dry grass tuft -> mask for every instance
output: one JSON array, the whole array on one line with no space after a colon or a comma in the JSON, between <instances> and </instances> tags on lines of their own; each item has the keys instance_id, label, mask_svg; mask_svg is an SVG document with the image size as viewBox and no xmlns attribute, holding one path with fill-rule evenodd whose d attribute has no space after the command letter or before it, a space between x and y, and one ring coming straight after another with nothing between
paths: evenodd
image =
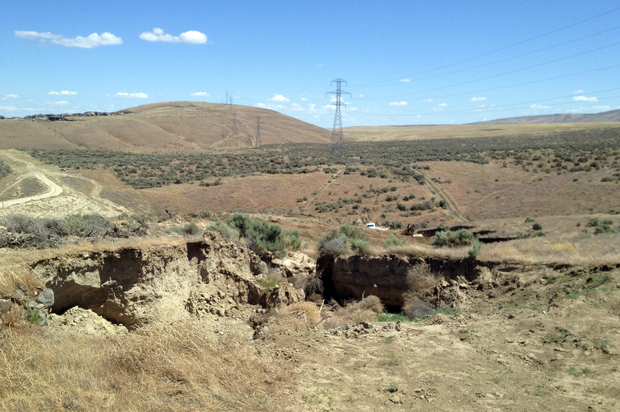
<instances>
[{"instance_id":1,"label":"dry grass tuft","mask_svg":"<svg viewBox=\"0 0 620 412\"><path fill-rule=\"evenodd\" d=\"M320 322L321 318L320 310L315 303L306 301L289 305L277 310L274 321L270 326L270 330L273 332L278 332L287 330L304 331L308 330L314 327Z\"/></svg>"},{"instance_id":2,"label":"dry grass tuft","mask_svg":"<svg viewBox=\"0 0 620 412\"><path fill-rule=\"evenodd\" d=\"M405 255L426 258L459 259L462 259L468 256L468 248L435 248L430 245L424 244L405 244L407 245L395 246L391 246L383 249L382 254L388 254Z\"/></svg>"},{"instance_id":3,"label":"dry grass tuft","mask_svg":"<svg viewBox=\"0 0 620 412\"><path fill-rule=\"evenodd\" d=\"M217 342L212 333L203 325L197 322L185 322L181 324L149 327L132 334L116 337L74 337L57 332L43 334L40 329L17 330L6 328L0 338L0 410L86 410L90 411L117 410L185 411L194 410L272 410L271 397L290 384L291 368L266 356L259 357L250 345Z\"/></svg>"},{"instance_id":4,"label":"dry grass tuft","mask_svg":"<svg viewBox=\"0 0 620 412\"><path fill-rule=\"evenodd\" d=\"M35 277L30 268L26 265L20 265L18 266L13 266L0 268L0 298L7 298L12 296L15 290L19 288L22 285L26 287L27 291L33 291L38 287L44 287L43 283L36 277Z\"/></svg>"},{"instance_id":5,"label":"dry grass tuft","mask_svg":"<svg viewBox=\"0 0 620 412\"><path fill-rule=\"evenodd\" d=\"M355 325L365 321L370 322L375 321L379 315L383 314L384 307L378 297L372 295L367 297L366 297L360 301L349 304L344 307L337 307L331 315L327 315L324 321L320 324L323 329L331 329L348 325Z\"/></svg>"},{"instance_id":6,"label":"dry grass tuft","mask_svg":"<svg viewBox=\"0 0 620 412\"><path fill-rule=\"evenodd\" d=\"M552 237L540 237L485 245L479 258L484 261L532 264L566 264L578 266L613 264L620 264L620 234L607 234L596 236L586 236L577 234Z\"/></svg>"}]
</instances>

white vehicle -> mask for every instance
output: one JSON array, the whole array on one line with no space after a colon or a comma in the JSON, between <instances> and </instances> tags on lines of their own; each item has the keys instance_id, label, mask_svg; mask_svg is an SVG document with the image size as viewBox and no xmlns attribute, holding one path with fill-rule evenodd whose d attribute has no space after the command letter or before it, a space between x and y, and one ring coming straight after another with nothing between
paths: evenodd
<instances>
[{"instance_id":1,"label":"white vehicle","mask_svg":"<svg viewBox=\"0 0 620 412\"><path fill-rule=\"evenodd\" d=\"M376 229L375 223L367 223L366 225L368 229Z\"/></svg>"}]
</instances>

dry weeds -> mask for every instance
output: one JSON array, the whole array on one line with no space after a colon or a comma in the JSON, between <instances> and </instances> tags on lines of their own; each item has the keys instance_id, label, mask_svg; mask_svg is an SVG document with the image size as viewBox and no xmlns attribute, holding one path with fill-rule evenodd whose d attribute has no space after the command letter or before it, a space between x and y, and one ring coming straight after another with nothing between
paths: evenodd
<instances>
[{"instance_id":1,"label":"dry weeds","mask_svg":"<svg viewBox=\"0 0 620 412\"><path fill-rule=\"evenodd\" d=\"M271 403L272 396L290 385L292 373L284 364L263 356L259 357L251 346L245 343L230 343L218 342L204 325L197 322L186 322L181 324L149 327L132 334L118 337L80 337L65 335L59 332L45 334L36 328L18 330L5 328L0 339L0 410L86 410L91 411L114 410L137 411L238 410L273 410Z\"/></svg>"},{"instance_id":2,"label":"dry weeds","mask_svg":"<svg viewBox=\"0 0 620 412\"><path fill-rule=\"evenodd\" d=\"M480 256L480 260L486 261L531 264L566 264L580 266L586 266L612 264L620 264L620 237L616 234L610 234L588 237L578 235L567 235L551 238L540 237L485 245Z\"/></svg>"},{"instance_id":3,"label":"dry weeds","mask_svg":"<svg viewBox=\"0 0 620 412\"><path fill-rule=\"evenodd\" d=\"M384 308L379 298L373 295L366 297L360 301L348 304L344 307L337 307L332 314L326 315L325 319L321 324L321 329L331 329L341 327L347 325L355 325L364 322L364 321L369 322L375 321L383 312Z\"/></svg>"}]
</instances>

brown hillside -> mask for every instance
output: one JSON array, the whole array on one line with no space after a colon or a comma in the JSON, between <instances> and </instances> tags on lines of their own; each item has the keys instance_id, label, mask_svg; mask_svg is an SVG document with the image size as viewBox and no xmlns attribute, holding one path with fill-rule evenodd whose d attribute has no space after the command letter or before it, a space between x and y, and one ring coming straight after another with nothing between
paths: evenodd
<instances>
[{"instance_id":1,"label":"brown hillside","mask_svg":"<svg viewBox=\"0 0 620 412\"><path fill-rule=\"evenodd\" d=\"M237 105L228 106L219 104L192 102L167 102L144 105L126 109L132 113L123 115L90 117L74 116L66 117L72 121L58 121L19 119L2 120L0 124L0 149L36 147L43 148L74 148L152 152L184 151L197 149L247 147L254 146L257 116L261 118L261 139L263 144L300 142L325 143L329 141L328 131L321 128L271 110ZM233 136L233 124L236 116L237 136Z\"/></svg>"},{"instance_id":2,"label":"brown hillside","mask_svg":"<svg viewBox=\"0 0 620 412\"><path fill-rule=\"evenodd\" d=\"M590 114L555 114L549 115L527 116L508 118L499 119L488 121L478 123L480 124L531 124L554 123L588 123L611 122L616 122L620 121L620 110L612 110L612 111Z\"/></svg>"}]
</instances>

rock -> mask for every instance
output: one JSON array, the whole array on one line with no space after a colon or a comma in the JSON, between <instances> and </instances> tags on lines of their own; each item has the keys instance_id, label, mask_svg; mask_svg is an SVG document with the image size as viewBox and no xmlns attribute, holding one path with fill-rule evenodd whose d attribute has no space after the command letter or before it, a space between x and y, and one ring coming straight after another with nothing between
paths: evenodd
<instances>
[{"instance_id":1,"label":"rock","mask_svg":"<svg viewBox=\"0 0 620 412\"><path fill-rule=\"evenodd\" d=\"M287 256L281 259L272 259L271 266L279 270L288 277L303 276L314 276L316 269L316 262L308 256L300 252L290 252Z\"/></svg>"},{"instance_id":2,"label":"rock","mask_svg":"<svg viewBox=\"0 0 620 412\"><path fill-rule=\"evenodd\" d=\"M13 304L10 300L4 299L0 299L0 313L7 311L11 308Z\"/></svg>"},{"instance_id":3,"label":"rock","mask_svg":"<svg viewBox=\"0 0 620 412\"><path fill-rule=\"evenodd\" d=\"M47 288L42 293L41 292L37 298L37 302L41 304L46 308L52 307L54 303L54 293L51 289Z\"/></svg>"},{"instance_id":4,"label":"rock","mask_svg":"<svg viewBox=\"0 0 620 412\"><path fill-rule=\"evenodd\" d=\"M394 395L389 398L389 399L392 403L397 404L401 404L403 403L399 396L398 395Z\"/></svg>"},{"instance_id":5,"label":"rock","mask_svg":"<svg viewBox=\"0 0 620 412\"><path fill-rule=\"evenodd\" d=\"M38 322L38 326L44 326L48 324L48 316L46 312L44 311L38 311L38 313L41 318L42 319Z\"/></svg>"},{"instance_id":6,"label":"rock","mask_svg":"<svg viewBox=\"0 0 620 412\"><path fill-rule=\"evenodd\" d=\"M60 329L68 333L73 333L83 335L97 336L123 334L127 332L127 328L121 325L116 325L108 321L90 310L75 307L68 310L62 315L51 314L49 317L49 325L56 329Z\"/></svg>"},{"instance_id":7,"label":"rock","mask_svg":"<svg viewBox=\"0 0 620 412\"><path fill-rule=\"evenodd\" d=\"M305 299L305 294L303 289L296 289L287 285L281 284L275 288L267 298L266 305L272 307L279 308L290 305L296 303L303 302Z\"/></svg>"}]
</instances>

